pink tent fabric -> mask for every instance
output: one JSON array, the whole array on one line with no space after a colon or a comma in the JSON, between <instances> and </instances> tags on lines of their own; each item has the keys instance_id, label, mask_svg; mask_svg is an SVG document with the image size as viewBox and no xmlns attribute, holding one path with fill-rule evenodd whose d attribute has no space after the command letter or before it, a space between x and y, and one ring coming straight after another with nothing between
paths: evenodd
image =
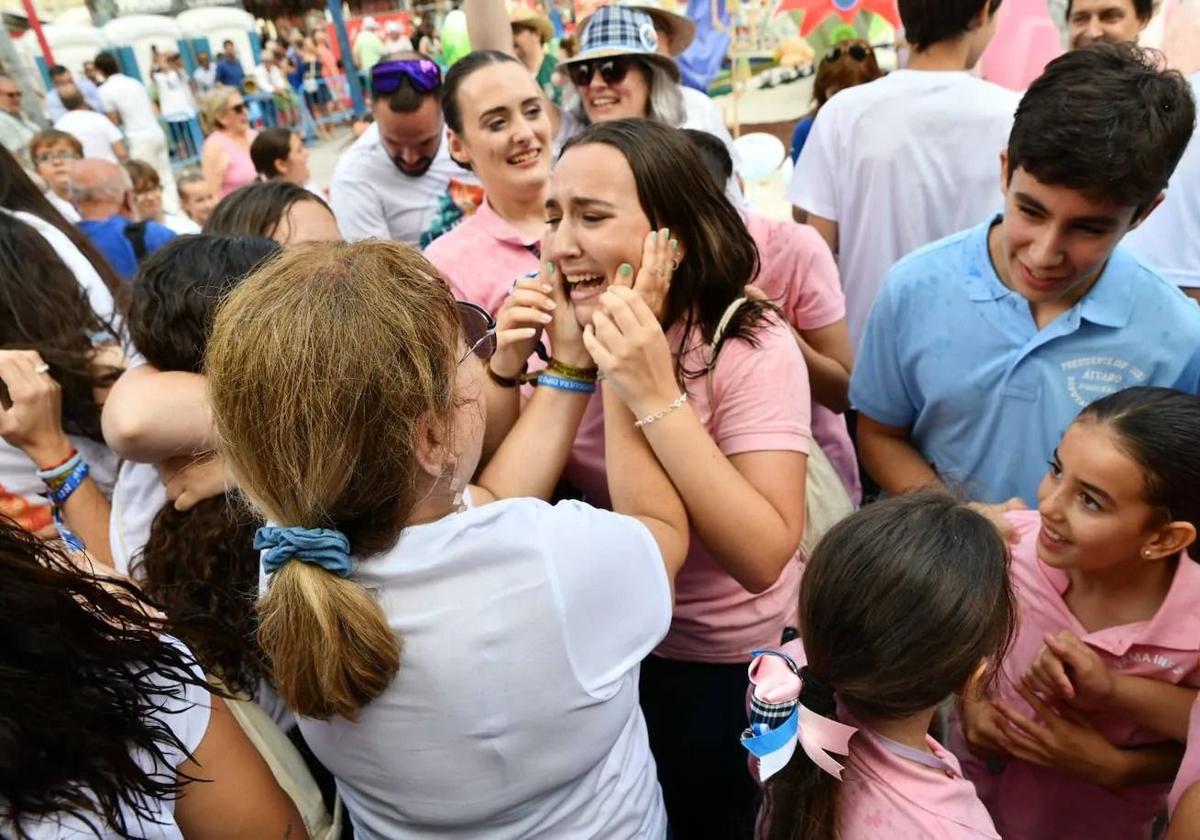
<instances>
[{"instance_id":1,"label":"pink tent fabric","mask_svg":"<svg viewBox=\"0 0 1200 840\"><path fill-rule=\"evenodd\" d=\"M1060 29L1051 19L1046 0L1005 0L1001 6L996 32L982 59L983 76L996 83L1017 91L1023 91L1041 73L1048 62L1063 52Z\"/></svg>"}]
</instances>

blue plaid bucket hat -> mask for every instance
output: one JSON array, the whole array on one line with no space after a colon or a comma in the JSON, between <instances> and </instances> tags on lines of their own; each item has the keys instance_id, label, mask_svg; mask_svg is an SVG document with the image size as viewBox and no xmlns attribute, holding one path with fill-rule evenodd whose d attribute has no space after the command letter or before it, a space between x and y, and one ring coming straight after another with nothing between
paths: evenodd
<instances>
[{"instance_id":1,"label":"blue plaid bucket hat","mask_svg":"<svg viewBox=\"0 0 1200 840\"><path fill-rule=\"evenodd\" d=\"M666 70L677 83L680 78L679 70L673 59L657 53L659 40L652 17L644 11L621 6L609 5L600 8L589 17L581 37L579 52L564 64L570 64L620 56L637 56Z\"/></svg>"}]
</instances>

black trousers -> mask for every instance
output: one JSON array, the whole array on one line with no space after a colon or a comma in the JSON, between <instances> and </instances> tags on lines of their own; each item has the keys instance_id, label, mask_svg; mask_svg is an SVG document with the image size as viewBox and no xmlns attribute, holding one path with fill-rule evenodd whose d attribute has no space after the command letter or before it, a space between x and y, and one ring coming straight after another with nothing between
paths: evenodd
<instances>
[{"instance_id":1,"label":"black trousers","mask_svg":"<svg viewBox=\"0 0 1200 840\"><path fill-rule=\"evenodd\" d=\"M748 770L747 753L738 740L746 725L747 663L726 665L671 660L651 655L641 663L640 696L668 816L671 840L752 840L760 790Z\"/></svg>"}]
</instances>

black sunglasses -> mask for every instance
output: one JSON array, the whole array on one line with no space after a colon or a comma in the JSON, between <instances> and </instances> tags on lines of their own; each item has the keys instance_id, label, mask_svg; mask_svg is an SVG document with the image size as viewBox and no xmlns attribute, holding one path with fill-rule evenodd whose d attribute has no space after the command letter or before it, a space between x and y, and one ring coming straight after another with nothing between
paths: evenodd
<instances>
[{"instance_id":1,"label":"black sunglasses","mask_svg":"<svg viewBox=\"0 0 1200 840\"><path fill-rule=\"evenodd\" d=\"M243 114L246 110L246 105L243 103L239 103L234 105L229 108L230 111L237 114Z\"/></svg>"},{"instance_id":2,"label":"black sunglasses","mask_svg":"<svg viewBox=\"0 0 1200 840\"><path fill-rule=\"evenodd\" d=\"M570 64L567 69L571 80L576 87L584 87L590 84L595 72L599 72L604 82L610 85L619 83L625 78L632 63L631 58L624 56L618 56L612 58L582 61Z\"/></svg>"},{"instance_id":3,"label":"black sunglasses","mask_svg":"<svg viewBox=\"0 0 1200 840\"><path fill-rule=\"evenodd\" d=\"M459 366L473 353L485 362L491 358L497 347L496 322L486 310L471 302L457 301L458 314L467 350L458 361Z\"/></svg>"},{"instance_id":4,"label":"black sunglasses","mask_svg":"<svg viewBox=\"0 0 1200 840\"><path fill-rule=\"evenodd\" d=\"M845 48L839 46L835 46L828 51L825 56L825 61L837 61L844 53L849 55L854 61L863 62L868 58L869 52L867 48L860 44L853 44Z\"/></svg>"}]
</instances>

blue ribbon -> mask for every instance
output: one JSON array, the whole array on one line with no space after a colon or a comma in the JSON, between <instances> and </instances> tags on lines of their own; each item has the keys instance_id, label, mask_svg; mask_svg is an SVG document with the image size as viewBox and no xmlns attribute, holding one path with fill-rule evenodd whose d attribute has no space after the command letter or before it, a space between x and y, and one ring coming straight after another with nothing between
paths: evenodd
<instances>
[{"instance_id":1,"label":"blue ribbon","mask_svg":"<svg viewBox=\"0 0 1200 840\"><path fill-rule=\"evenodd\" d=\"M296 527L262 526L255 534L253 547L260 550L267 549L261 560L267 574L275 572L293 558L300 561L313 564L341 577L348 577L353 569L349 542L344 533L333 529L312 529Z\"/></svg>"}]
</instances>

